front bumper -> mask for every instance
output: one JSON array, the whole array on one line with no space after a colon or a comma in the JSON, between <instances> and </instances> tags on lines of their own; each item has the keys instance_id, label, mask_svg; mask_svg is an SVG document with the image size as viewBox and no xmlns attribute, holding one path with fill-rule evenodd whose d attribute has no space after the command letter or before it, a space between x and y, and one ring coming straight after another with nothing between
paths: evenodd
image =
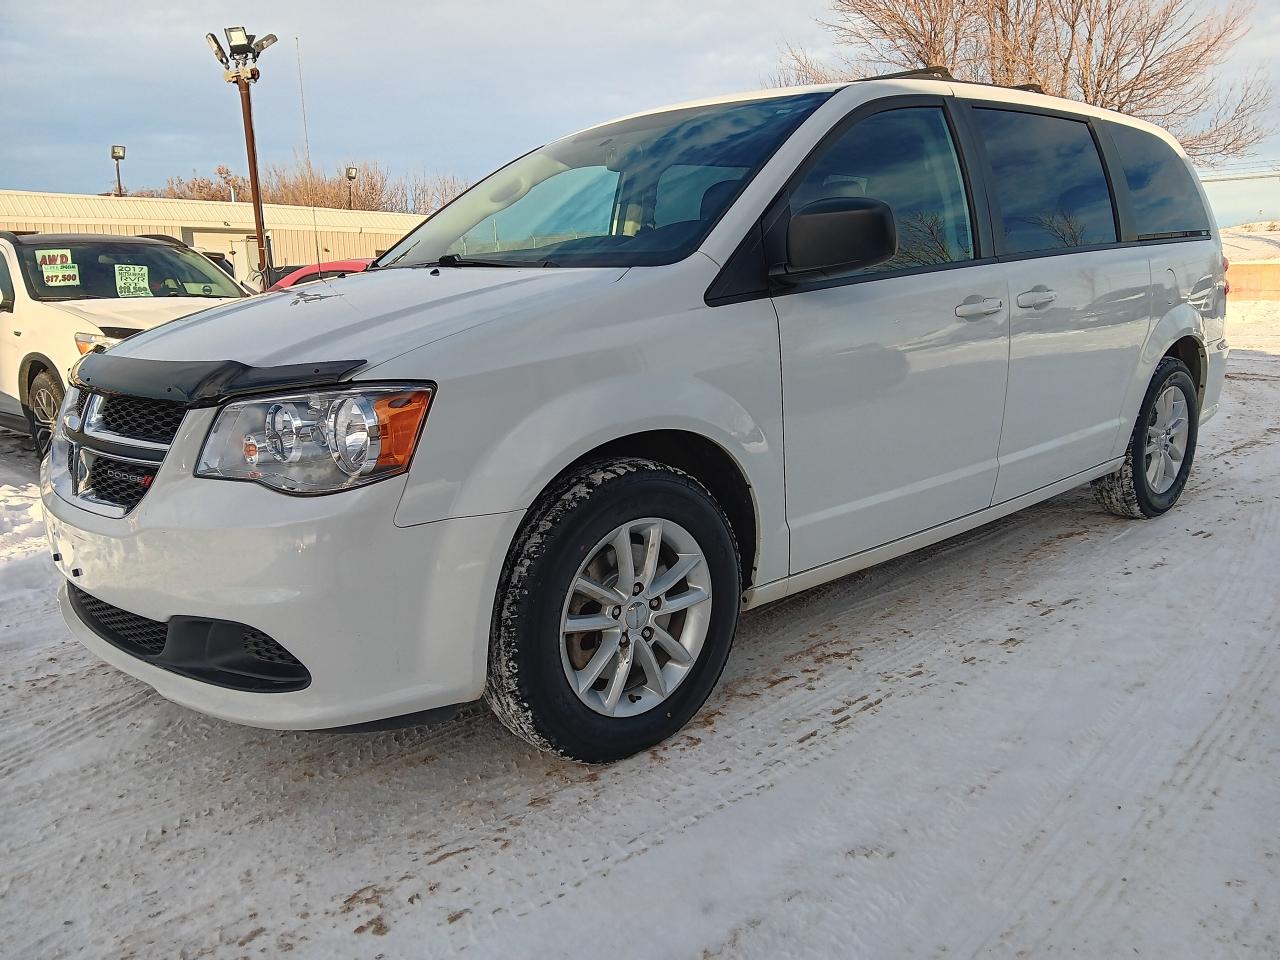
<instances>
[{"instance_id":1,"label":"front bumper","mask_svg":"<svg viewBox=\"0 0 1280 960\"><path fill-rule=\"evenodd\" d=\"M99 657L154 687L164 697L203 713L254 726L284 729L324 728L371 721L474 700L483 692L492 607L506 551L523 514L518 512L448 520L401 528L392 522L405 481L400 478L329 496L299 498L282 495L255 484L194 478L178 444L140 505L122 519L91 514L57 496L43 468L41 486L49 541L62 575L84 592L118 608L157 621L191 616L236 621L261 630L303 662L312 678L304 690L264 693L230 689L167 671L113 646L89 628L72 607L65 583L58 595L71 632Z\"/></svg>"}]
</instances>

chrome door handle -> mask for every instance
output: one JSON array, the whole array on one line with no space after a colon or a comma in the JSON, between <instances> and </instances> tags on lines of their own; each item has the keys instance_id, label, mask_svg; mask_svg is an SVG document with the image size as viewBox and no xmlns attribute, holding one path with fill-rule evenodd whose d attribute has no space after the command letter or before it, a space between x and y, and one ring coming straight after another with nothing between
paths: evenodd
<instances>
[{"instance_id":1,"label":"chrome door handle","mask_svg":"<svg viewBox=\"0 0 1280 960\"><path fill-rule=\"evenodd\" d=\"M972 297L955 307L955 316L964 319L977 319L1001 312L1004 308L1003 300L996 298L984 298Z\"/></svg>"},{"instance_id":2,"label":"chrome door handle","mask_svg":"<svg viewBox=\"0 0 1280 960\"><path fill-rule=\"evenodd\" d=\"M1035 309L1048 305L1056 300L1056 292L1042 287L1021 293L1016 297L1016 302L1019 307L1029 309Z\"/></svg>"}]
</instances>

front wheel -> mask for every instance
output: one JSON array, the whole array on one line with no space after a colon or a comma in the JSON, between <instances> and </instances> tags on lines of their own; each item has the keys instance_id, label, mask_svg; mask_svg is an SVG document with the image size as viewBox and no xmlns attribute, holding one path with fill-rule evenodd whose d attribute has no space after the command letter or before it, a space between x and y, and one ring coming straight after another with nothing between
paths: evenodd
<instances>
[{"instance_id":1,"label":"front wheel","mask_svg":"<svg viewBox=\"0 0 1280 960\"><path fill-rule=\"evenodd\" d=\"M31 434L34 440L37 454L43 456L48 450L54 426L61 408L65 392L58 378L46 370L40 370L32 380L28 393L28 399L26 411Z\"/></svg>"},{"instance_id":2,"label":"front wheel","mask_svg":"<svg viewBox=\"0 0 1280 960\"><path fill-rule=\"evenodd\" d=\"M1137 519L1154 518L1166 512L1177 502L1188 478L1196 449L1199 412L1196 386L1186 365L1176 358L1166 357L1158 364L1145 395L1122 468L1093 482L1096 497L1106 510L1117 515Z\"/></svg>"},{"instance_id":3,"label":"front wheel","mask_svg":"<svg viewBox=\"0 0 1280 960\"><path fill-rule=\"evenodd\" d=\"M537 747L583 762L611 762L650 747L677 732L703 704L723 671L737 622L740 603L739 557L731 526L713 496L691 476L649 460L619 459L588 464L560 481L535 504L508 557L494 611L486 698L506 727Z\"/></svg>"}]
</instances>

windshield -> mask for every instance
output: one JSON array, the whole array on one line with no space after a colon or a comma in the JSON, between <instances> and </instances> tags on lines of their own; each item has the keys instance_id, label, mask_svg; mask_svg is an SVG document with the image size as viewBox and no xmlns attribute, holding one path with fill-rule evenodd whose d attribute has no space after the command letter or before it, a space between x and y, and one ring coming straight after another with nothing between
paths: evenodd
<instances>
[{"instance_id":1,"label":"windshield","mask_svg":"<svg viewBox=\"0 0 1280 960\"><path fill-rule=\"evenodd\" d=\"M750 101L679 109L615 122L561 139L528 154L496 172L447 205L380 258L374 268L431 264L464 266L469 262L501 266L626 266L671 263L688 256L772 153L830 93L815 92Z\"/></svg>"},{"instance_id":2,"label":"windshield","mask_svg":"<svg viewBox=\"0 0 1280 960\"><path fill-rule=\"evenodd\" d=\"M47 243L24 244L18 248L18 255L34 298L43 301L61 301L85 299L168 297L242 298L245 294L228 275L202 256L186 248L159 242L150 243L122 241L65 241L51 240Z\"/></svg>"}]
</instances>

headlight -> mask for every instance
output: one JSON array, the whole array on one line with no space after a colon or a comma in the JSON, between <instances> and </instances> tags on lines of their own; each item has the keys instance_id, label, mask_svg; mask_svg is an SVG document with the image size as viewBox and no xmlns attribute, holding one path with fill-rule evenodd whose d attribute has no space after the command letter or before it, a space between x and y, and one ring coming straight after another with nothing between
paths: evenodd
<instances>
[{"instance_id":1,"label":"headlight","mask_svg":"<svg viewBox=\"0 0 1280 960\"><path fill-rule=\"evenodd\" d=\"M104 350L119 343L119 338L96 334L81 332L74 335L75 342L79 352L82 356L92 351L100 345Z\"/></svg>"},{"instance_id":2,"label":"headlight","mask_svg":"<svg viewBox=\"0 0 1280 960\"><path fill-rule=\"evenodd\" d=\"M430 384L401 384L299 393L233 402L221 409L201 451L195 476L254 481L283 492L294 494L331 493L405 472L413 455L434 389Z\"/></svg>"}]
</instances>

